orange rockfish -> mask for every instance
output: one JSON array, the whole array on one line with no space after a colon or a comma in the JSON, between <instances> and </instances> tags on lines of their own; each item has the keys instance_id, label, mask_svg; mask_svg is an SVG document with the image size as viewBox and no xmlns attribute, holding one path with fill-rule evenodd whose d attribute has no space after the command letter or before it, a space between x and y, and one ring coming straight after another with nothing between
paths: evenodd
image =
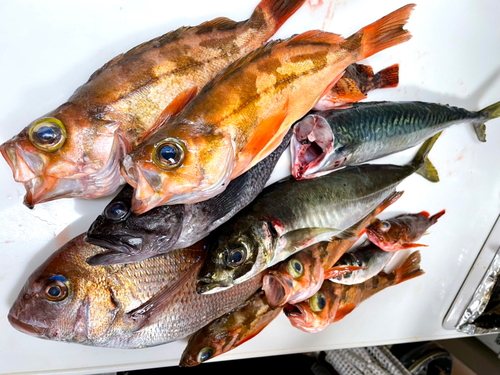
<instances>
[{"instance_id":1,"label":"orange rockfish","mask_svg":"<svg viewBox=\"0 0 500 375\"><path fill-rule=\"evenodd\" d=\"M135 189L132 210L138 215L159 205L170 204L191 204L208 199L224 190L231 179L237 177L273 151L279 144L291 125L306 114L338 81L347 67L382 50L406 41L411 38L410 33L403 29L415 5L409 4L362 29L347 39L335 34L314 30L293 37L287 40L270 42L229 66L203 88L199 94L185 106L177 116L165 122L158 130L151 134L131 153L125 157L122 163L122 175Z\"/></svg>"},{"instance_id":2,"label":"orange rockfish","mask_svg":"<svg viewBox=\"0 0 500 375\"><path fill-rule=\"evenodd\" d=\"M328 280L325 280L320 290L313 296L307 300L295 305L289 304L285 305L284 312L293 326L305 332L314 333L319 332L325 329L331 324L342 319L353 310L363 301L386 288L414 278L423 275L424 271L420 269L421 256L419 251L411 254L400 267L390 274L381 273L360 284L348 285L336 284Z\"/></svg>"},{"instance_id":3,"label":"orange rockfish","mask_svg":"<svg viewBox=\"0 0 500 375\"><path fill-rule=\"evenodd\" d=\"M236 60L263 45L306 0L262 0L248 21L237 22L221 17L194 27L183 27L140 45L114 58L93 74L87 83L78 88L68 101L30 124L16 136L0 146L0 150L11 168L16 181L23 183L26 189L25 203L29 208L38 203L66 197L96 198L111 194L124 182L120 174L120 162L124 155L132 150L145 135L154 128L156 122L172 115L196 94L196 87L201 88L221 70Z\"/></svg>"}]
</instances>

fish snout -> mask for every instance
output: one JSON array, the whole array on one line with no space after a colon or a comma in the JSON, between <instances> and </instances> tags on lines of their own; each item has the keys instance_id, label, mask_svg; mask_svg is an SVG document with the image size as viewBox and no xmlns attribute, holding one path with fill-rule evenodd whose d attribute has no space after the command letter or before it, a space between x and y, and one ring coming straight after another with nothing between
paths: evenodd
<instances>
[{"instance_id":1,"label":"fish snout","mask_svg":"<svg viewBox=\"0 0 500 375\"><path fill-rule=\"evenodd\" d=\"M31 325L23 322L16 318L10 313L9 313L7 318L12 327L21 332L32 336L39 337L43 336L43 329Z\"/></svg>"}]
</instances>

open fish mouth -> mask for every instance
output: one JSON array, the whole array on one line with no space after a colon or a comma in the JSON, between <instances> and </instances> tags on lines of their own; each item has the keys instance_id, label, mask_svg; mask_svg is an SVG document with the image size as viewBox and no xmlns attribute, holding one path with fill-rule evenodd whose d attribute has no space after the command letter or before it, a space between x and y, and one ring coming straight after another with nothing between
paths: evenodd
<instances>
[{"instance_id":1,"label":"open fish mouth","mask_svg":"<svg viewBox=\"0 0 500 375\"><path fill-rule=\"evenodd\" d=\"M283 278L270 274L264 275L262 288L265 293L270 306L275 307L280 306L284 304L288 301L292 286L288 284L288 281L291 283L291 280L288 280L284 281Z\"/></svg>"},{"instance_id":2,"label":"open fish mouth","mask_svg":"<svg viewBox=\"0 0 500 375\"><path fill-rule=\"evenodd\" d=\"M329 172L319 172L325 164L328 156L332 153L334 142L334 135L328 123L323 117L316 115L308 115L294 126L293 135L291 143L292 174L297 179L307 179L320 176Z\"/></svg>"}]
</instances>

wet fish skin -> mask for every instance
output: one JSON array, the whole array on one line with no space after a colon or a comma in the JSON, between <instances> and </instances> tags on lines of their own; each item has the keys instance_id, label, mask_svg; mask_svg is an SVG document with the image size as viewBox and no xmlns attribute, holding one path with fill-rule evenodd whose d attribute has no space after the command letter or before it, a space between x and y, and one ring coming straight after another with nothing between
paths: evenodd
<instances>
[{"instance_id":1,"label":"wet fish skin","mask_svg":"<svg viewBox=\"0 0 500 375\"><path fill-rule=\"evenodd\" d=\"M402 166L365 164L346 168L339 172L308 180L298 181L292 177L286 178L268 187L249 205L208 237L208 253L198 276L199 282L196 290L201 293L212 293L235 285L287 258L297 252L318 242L330 240L363 219L396 190L400 182L415 172L423 175L431 181L438 181L437 172L427 158L428 153L439 136L439 133L423 144L410 164Z\"/></svg>"},{"instance_id":2,"label":"wet fish skin","mask_svg":"<svg viewBox=\"0 0 500 375\"><path fill-rule=\"evenodd\" d=\"M141 215L137 215L131 212L133 188L128 185L109 203L102 213L92 224L87 233L85 241L105 248L110 250L92 257L89 261L91 265L104 265L135 262L154 256L167 253L176 249L189 247L208 235L213 230L227 221L256 197L264 187L273 171L282 154L288 147L291 134L291 129L284 138L282 142L271 154L248 171L231 182L226 190L211 199L190 205L179 205L159 206ZM118 208L126 210L126 217L113 215L113 209Z\"/></svg>"},{"instance_id":3,"label":"wet fish skin","mask_svg":"<svg viewBox=\"0 0 500 375\"><path fill-rule=\"evenodd\" d=\"M332 282L345 285L359 284L364 282L374 276L380 273L393 257L394 253L387 252L379 248L369 241L365 241L365 242L353 250L343 255L336 263L333 268L346 265L365 267L366 268L355 271L330 279Z\"/></svg>"},{"instance_id":4,"label":"wet fish skin","mask_svg":"<svg viewBox=\"0 0 500 375\"><path fill-rule=\"evenodd\" d=\"M16 329L40 338L104 347L123 348L140 348L162 344L188 336L216 318L240 305L260 288L262 281L261 275L237 289L212 296L202 296L196 293L196 272L205 253L202 243L188 249L182 249L164 256L157 257L131 264L102 267L93 267L87 264L85 259L101 251L98 247L85 243L83 234L70 241L56 252L30 276L9 312L9 320ZM156 299L160 293L181 277L187 274L187 278L169 298L162 301ZM53 284L67 291L67 297L57 301L48 301L47 296ZM142 312L141 308L150 302L161 303L161 308L156 311L153 305L148 311Z\"/></svg>"},{"instance_id":5,"label":"wet fish skin","mask_svg":"<svg viewBox=\"0 0 500 375\"><path fill-rule=\"evenodd\" d=\"M443 210L430 217L429 212L423 211L416 214L404 214L382 221L378 219L368 226L366 232L368 239L380 248L386 251L392 252L404 249L423 246L428 246L413 242L418 240L424 235L428 228L435 224L440 217L445 214L445 210Z\"/></svg>"},{"instance_id":6,"label":"wet fish skin","mask_svg":"<svg viewBox=\"0 0 500 375\"><path fill-rule=\"evenodd\" d=\"M195 366L235 348L254 337L272 322L281 312L282 308L272 309L268 303L265 293L261 290L256 293L240 306L208 324L191 336L180 360L179 366L184 367L190 367Z\"/></svg>"},{"instance_id":7,"label":"wet fish skin","mask_svg":"<svg viewBox=\"0 0 500 375\"><path fill-rule=\"evenodd\" d=\"M315 177L338 169L345 166L362 163L408 149L450 126L461 123L468 123L473 125L479 140L485 140L484 122L500 116L500 102L478 112L471 112L461 108L433 103L411 101L409 102L377 102L353 103L352 108L313 112L295 125L291 148L292 154L292 174L298 179Z\"/></svg>"},{"instance_id":8,"label":"wet fish skin","mask_svg":"<svg viewBox=\"0 0 500 375\"><path fill-rule=\"evenodd\" d=\"M112 194L124 183L120 173L120 160L136 146L139 140L154 124L164 109L182 93L193 87L202 87L222 69L240 57L244 56L267 41L296 10L303 4L304 0L262 0L248 20L237 22L221 17L194 27L183 27L137 46L129 51L114 58L93 74L88 81L77 89L67 102L31 123L17 135L0 146L0 150L11 168L15 180L24 184L26 189L25 204L30 207L43 202L66 197L78 197L91 199ZM42 118L55 119L63 124L67 135L60 148L50 151L40 150L30 139L30 130Z\"/></svg>"},{"instance_id":9,"label":"wet fish skin","mask_svg":"<svg viewBox=\"0 0 500 375\"><path fill-rule=\"evenodd\" d=\"M424 274L424 271L420 267L421 256L419 251L416 251L407 258L400 267L390 274L380 273L360 284L348 285L337 284L325 279L320 291L308 300L294 305L286 304L283 311L293 326L305 332L312 333L320 332L327 328L333 323L342 319L356 308L360 303L388 287L396 285Z\"/></svg>"},{"instance_id":10,"label":"wet fish skin","mask_svg":"<svg viewBox=\"0 0 500 375\"><path fill-rule=\"evenodd\" d=\"M349 229L348 238L335 237L329 242L320 242L296 253L285 260L270 268L268 272L263 279L263 289L266 293L269 304L273 307L282 306L286 303L294 304L309 298L317 292L322 284L327 272L332 273L331 269L337 262L356 242L363 233L368 225L377 220L376 216L399 199L404 192L395 192L390 195L374 210L358 223ZM335 274L340 275L353 270L352 267L346 267L342 270L336 269ZM294 266L300 268L301 273L292 268Z\"/></svg>"},{"instance_id":11,"label":"wet fish skin","mask_svg":"<svg viewBox=\"0 0 500 375\"><path fill-rule=\"evenodd\" d=\"M181 113L152 134L133 151L122 160L122 175L135 189L132 210L139 215L158 205L184 203L189 204L208 199L224 190L228 181L237 177L270 153L279 143L292 124L305 115L314 105L337 81L347 66L382 50L411 39L410 33L403 29L415 5L409 4L368 26L346 39L334 34L312 30L283 41L272 41L229 66L203 88L197 96L185 106ZM162 157L161 152L166 143L176 145L175 158Z\"/></svg>"}]
</instances>

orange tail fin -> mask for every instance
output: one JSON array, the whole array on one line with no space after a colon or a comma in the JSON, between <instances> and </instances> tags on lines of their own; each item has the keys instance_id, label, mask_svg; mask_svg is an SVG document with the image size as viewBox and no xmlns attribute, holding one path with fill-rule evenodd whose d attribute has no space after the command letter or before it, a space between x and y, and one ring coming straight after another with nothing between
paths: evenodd
<instances>
[{"instance_id":1,"label":"orange tail fin","mask_svg":"<svg viewBox=\"0 0 500 375\"><path fill-rule=\"evenodd\" d=\"M271 26L271 32L270 37L300 8L306 0L262 0L257 7L249 20L249 23L255 22L256 23L261 23L263 16L267 25Z\"/></svg>"},{"instance_id":2,"label":"orange tail fin","mask_svg":"<svg viewBox=\"0 0 500 375\"><path fill-rule=\"evenodd\" d=\"M414 251L403 263L403 264L394 271L395 277L394 285L396 285L403 282L422 275L424 274L424 270L420 269L421 256L420 251Z\"/></svg>"},{"instance_id":3,"label":"orange tail fin","mask_svg":"<svg viewBox=\"0 0 500 375\"><path fill-rule=\"evenodd\" d=\"M382 70L376 74L373 78L373 82L376 88L390 88L397 87L399 83L399 64L395 64L391 66Z\"/></svg>"},{"instance_id":4,"label":"orange tail fin","mask_svg":"<svg viewBox=\"0 0 500 375\"><path fill-rule=\"evenodd\" d=\"M435 224L439 218L445 214L446 210L443 210L439 212L434 215L429 219L432 224Z\"/></svg>"},{"instance_id":5,"label":"orange tail fin","mask_svg":"<svg viewBox=\"0 0 500 375\"><path fill-rule=\"evenodd\" d=\"M365 27L349 38L346 42L360 44L360 55L359 60L369 57L380 51L407 41L411 38L411 33L403 28L407 21L416 4L408 4L373 23Z\"/></svg>"}]
</instances>

